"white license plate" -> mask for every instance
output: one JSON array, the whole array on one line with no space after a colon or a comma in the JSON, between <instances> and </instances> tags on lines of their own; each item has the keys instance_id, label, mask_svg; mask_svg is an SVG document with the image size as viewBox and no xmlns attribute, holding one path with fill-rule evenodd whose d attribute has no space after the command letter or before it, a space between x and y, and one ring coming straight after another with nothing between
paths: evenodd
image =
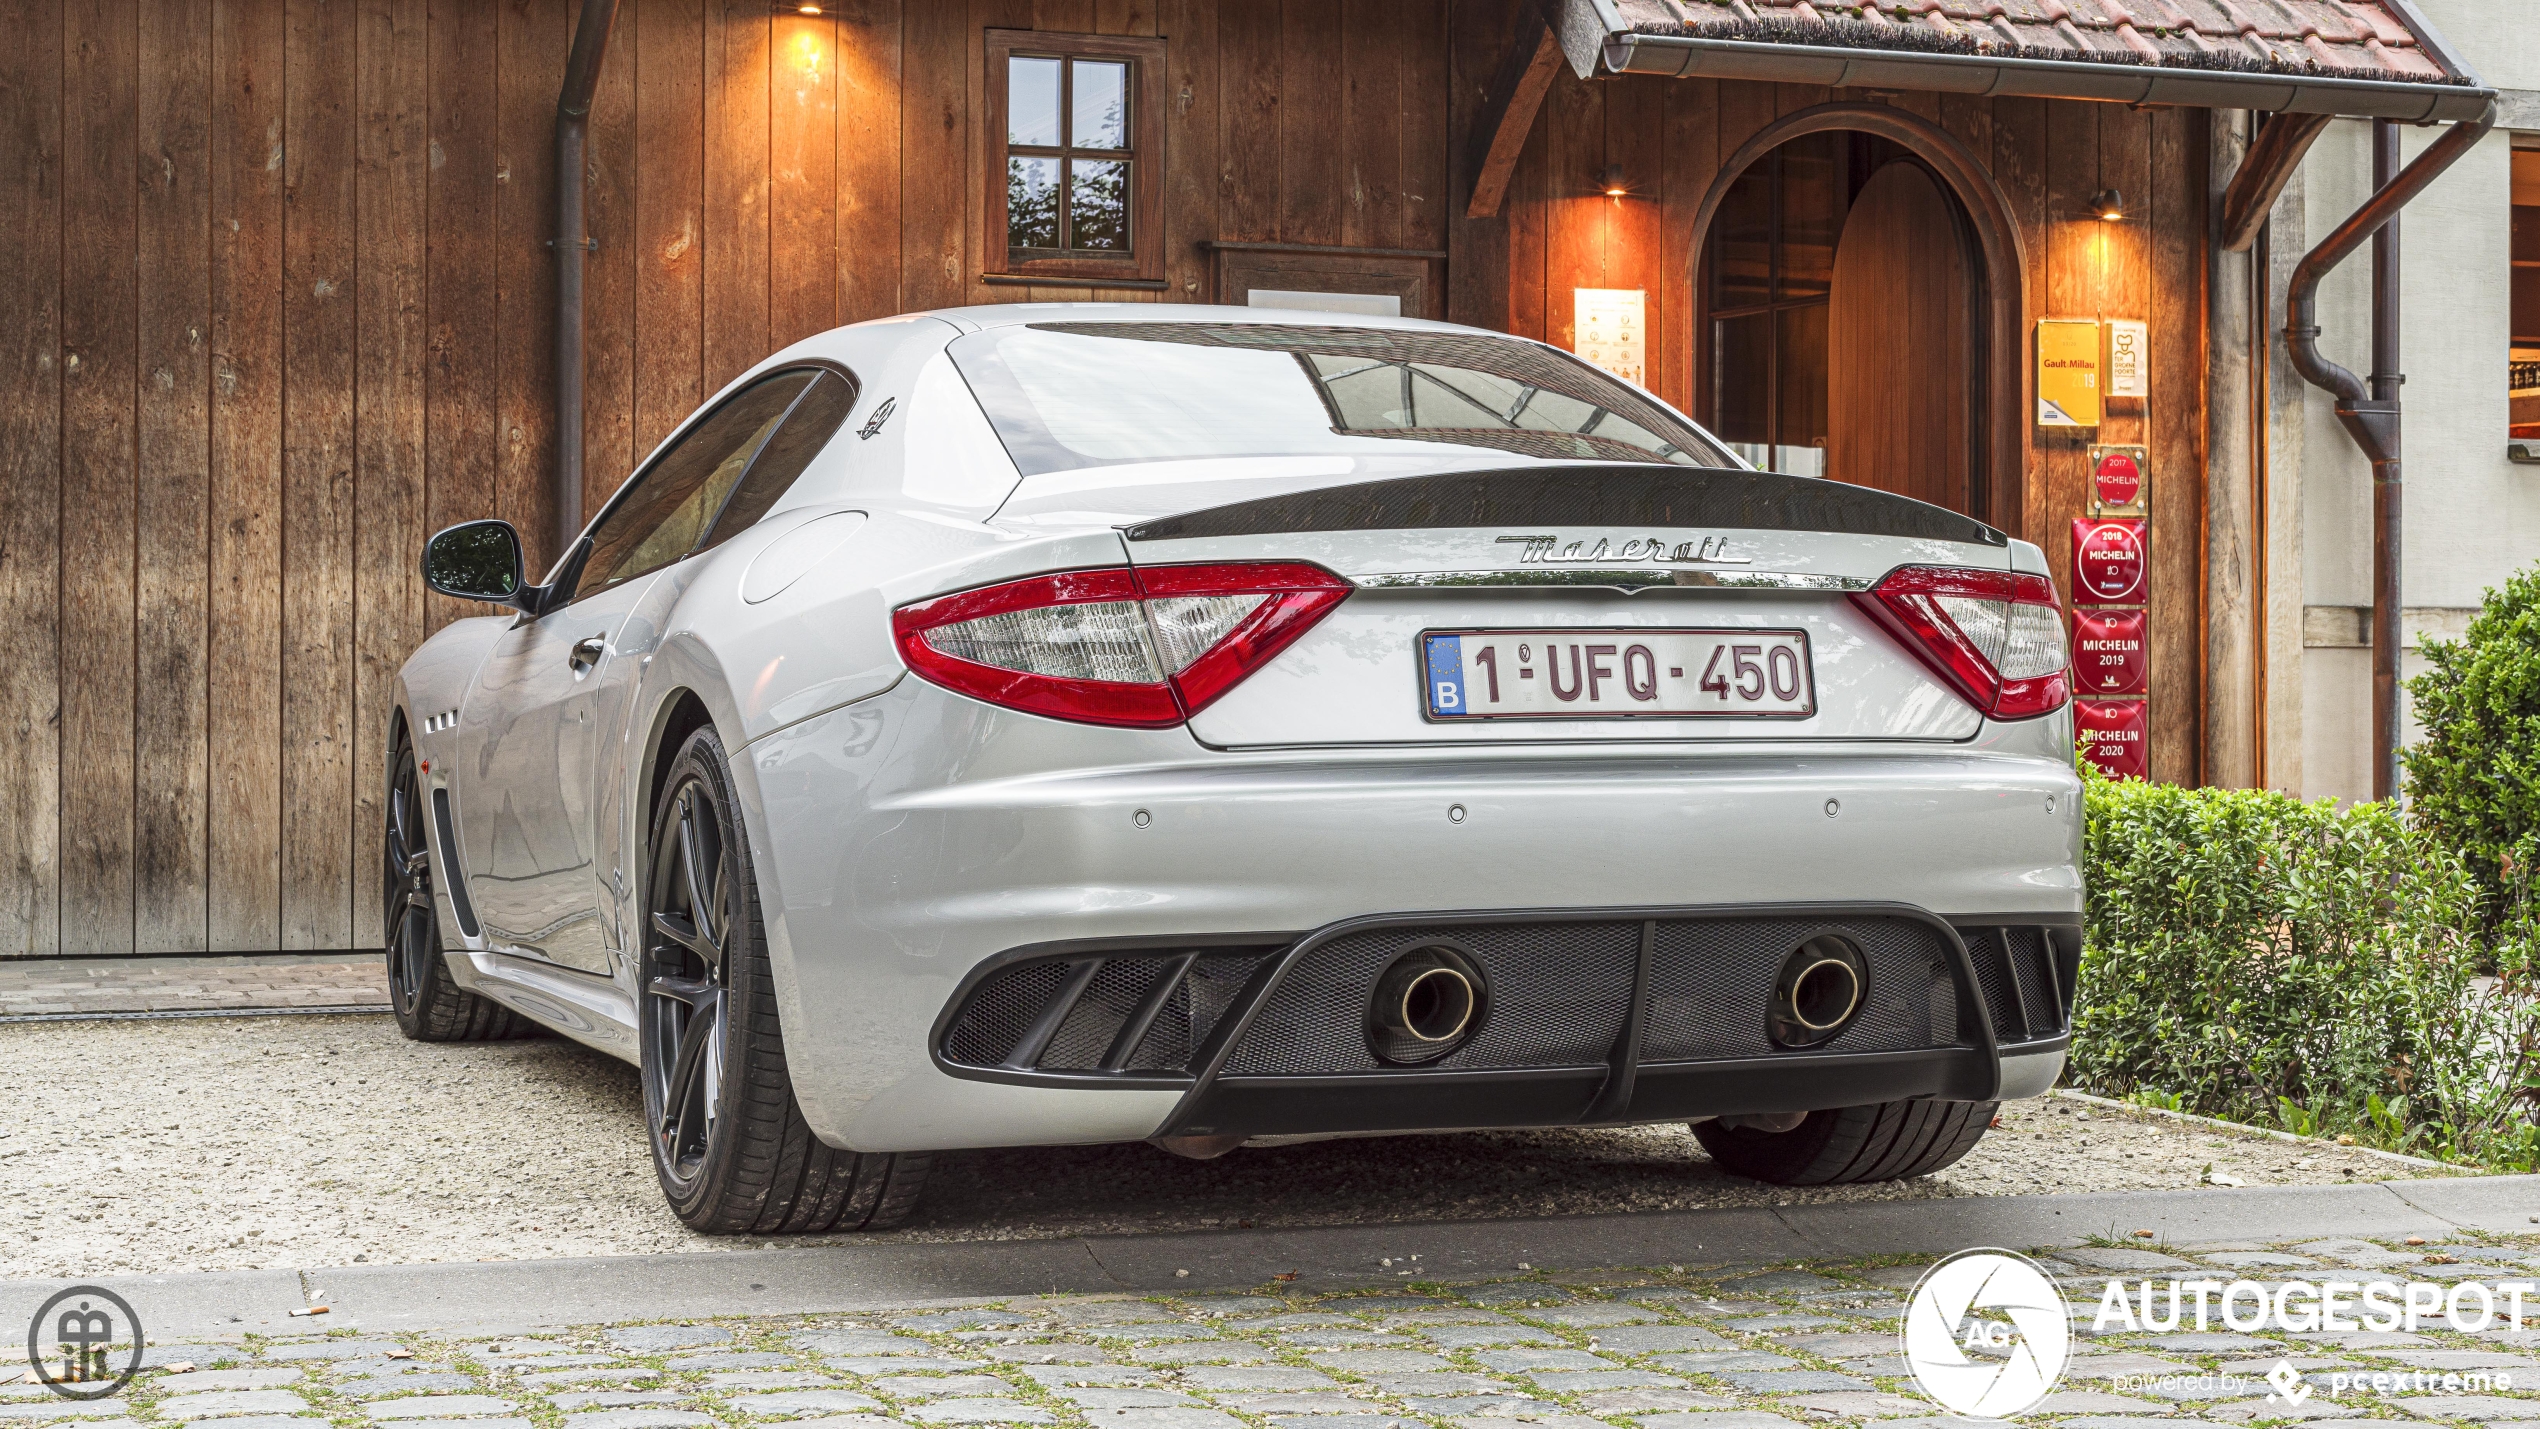
<instances>
[{"instance_id":1,"label":"white license plate","mask_svg":"<svg viewBox=\"0 0 2540 1429\"><path fill-rule=\"evenodd\" d=\"M1815 714L1812 664L1806 633L1800 630L1630 628L1427 631L1421 635L1426 710L1429 719L1699 717L1806 718Z\"/></svg>"}]
</instances>

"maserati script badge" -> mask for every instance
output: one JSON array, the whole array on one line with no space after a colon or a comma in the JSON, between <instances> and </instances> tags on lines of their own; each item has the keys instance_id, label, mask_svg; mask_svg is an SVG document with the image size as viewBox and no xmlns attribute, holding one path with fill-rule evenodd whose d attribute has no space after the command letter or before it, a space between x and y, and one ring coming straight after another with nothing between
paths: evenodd
<instances>
[{"instance_id":1,"label":"maserati script badge","mask_svg":"<svg viewBox=\"0 0 2540 1429\"><path fill-rule=\"evenodd\" d=\"M1554 535L1514 535L1495 538L1498 543L1520 543L1523 547L1518 558L1518 564L1589 564L1609 561L1684 564L1742 565L1751 563L1751 557L1728 555L1725 538L1711 536L1671 544L1659 537L1626 538L1618 546L1609 538L1598 538L1591 547L1587 541L1574 541L1564 545Z\"/></svg>"}]
</instances>

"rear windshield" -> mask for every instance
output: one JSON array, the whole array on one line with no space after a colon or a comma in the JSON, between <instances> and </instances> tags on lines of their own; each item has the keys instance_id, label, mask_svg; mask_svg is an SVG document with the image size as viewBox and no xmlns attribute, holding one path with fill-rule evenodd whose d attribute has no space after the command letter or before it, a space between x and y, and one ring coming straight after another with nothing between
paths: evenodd
<instances>
[{"instance_id":1,"label":"rear windshield","mask_svg":"<svg viewBox=\"0 0 2540 1429\"><path fill-rule=\"evenodd\" d=\"M959 339L948 348L1022 475L1114 464L1244 456L1403 454L1406 441L1476 453L1720 467L1737 464L1703 433L1652 400L1584 363L1537 345L1483 335L1297 325L1049 322L989 330Z\"/></svg>"}]
</instances>

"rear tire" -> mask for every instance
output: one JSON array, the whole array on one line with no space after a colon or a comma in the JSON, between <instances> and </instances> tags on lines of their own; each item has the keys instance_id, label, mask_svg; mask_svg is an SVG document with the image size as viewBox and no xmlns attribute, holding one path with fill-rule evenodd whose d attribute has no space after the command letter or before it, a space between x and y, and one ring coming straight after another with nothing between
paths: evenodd
<instances>
[{"instance_id":1,"label":"rear tire","mask_svg":"<svg viewBox=\"0 0 2540 1429\"><path fill-rule=\"evenodd\" d=\"M883 1229L913 1210L930 1164L924 1154L861 1154L829 1147L812 1133L792 1092L756 883L718 735L710 726L690 734L669 768L652 827L645 913L639 1041L648 1135L660 1184L675 1215L690 1228L709 1233L806 1233Z\"/></svg>"},{"instance_id":2,"label":"rear tire","mask_svg":"<svg viewBox=\"0 0 2540 1429\"><path fill-rule=\"evenodd\" d=\"M445 960L424 825L424 806L414 750L402 730L392 753L385 812L382 914L391 1007L401 1032L411 1040L434 1042L490 1041L537 1035L540 1029L511 1010L456 986Z\"/></svg>"},{"instance_id":3,"label":"rear tire","mask_svg":"<svg viewBox=\"0 0 2540 1429\"><path fill-rule=\"evenodd\" d=\"M1999 1104L1916 1100L1811 1112L1797 1128L1777 1133L1702 1121L1691 1128L1715 1163L1732 1174L1778 1185L1835 1185L1904 1179L1934 1173L1962 1159L1987 1130Z\"/></svg>"}]
</instances>

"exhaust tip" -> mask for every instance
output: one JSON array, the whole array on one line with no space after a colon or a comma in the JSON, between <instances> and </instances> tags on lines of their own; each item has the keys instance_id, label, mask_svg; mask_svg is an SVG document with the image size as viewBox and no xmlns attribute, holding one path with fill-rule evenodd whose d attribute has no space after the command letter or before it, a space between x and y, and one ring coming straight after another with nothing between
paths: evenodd
<instances>
[{"instance_id":1,"label":"exhaust tip","mask_svg":"<svg viewBox=\"0 0 2540 1429\"><path fill-rule=\"evenodd\" d=\"M1459 949L1435 944L1398 955L1378 978L1366 1013L1370 1050L1381 1060L1401 1066L1438 1060L1464 1044L1478 1027L1485 1007L1485 985L1477 965Z\"/></svg>"},{"instance_id":2,"label":"exhaust tip","mask_svg":"<svg viewBox=\"0 0 2540 1429\"><path fill-rule=\"evenodd\" d=\"M1868 971L1865 958L1850 940L1834 934L1819 934L1801 943L1785 959L1775 980L1767 1028L1774 1044L1787 1048L1815 1046L1834 1039L1857 1018L1868 997Z\"/></svg>"}]
</instances>

